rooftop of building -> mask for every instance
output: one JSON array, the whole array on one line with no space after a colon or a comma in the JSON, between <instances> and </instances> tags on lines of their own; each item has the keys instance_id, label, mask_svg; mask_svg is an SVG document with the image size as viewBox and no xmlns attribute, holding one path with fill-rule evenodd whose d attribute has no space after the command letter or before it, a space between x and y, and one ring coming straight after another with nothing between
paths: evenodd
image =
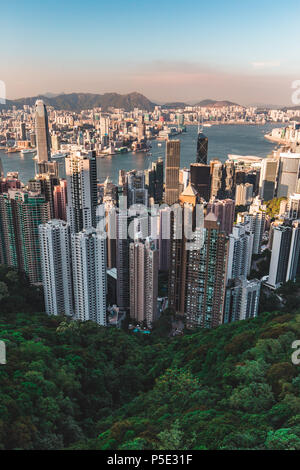
<instances>
[{"instance_id":1,"label":"rooftop of building","mask_svg":"<svg viewBox=\"0 0 300 470\"><path fill-rule=\"evenodd\" d=\"M181 194L181 196L193 196L191 197L197 196L197 192L191 183L188 184L188 185Z\"/></svg>"}]
</instances>

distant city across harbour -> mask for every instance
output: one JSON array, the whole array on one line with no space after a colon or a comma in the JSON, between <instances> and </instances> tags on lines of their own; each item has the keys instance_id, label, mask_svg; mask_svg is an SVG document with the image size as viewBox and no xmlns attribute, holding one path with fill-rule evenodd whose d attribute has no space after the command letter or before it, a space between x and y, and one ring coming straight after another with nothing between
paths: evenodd
<instances>
[{"instance_id":1,"label":"distant city across harbour","mask_svg":"<svg viewBox=\"0 0 300 470\"><path fill-rule=\"evenodd\" d=\"M266 157L276 146L276 144L267 140L264 136L270 132L274 128L283 126L285 124L277 123L269 123L264 125L218 125L204 128L204 132L207 136L209 140L208 147L208 160L217 158L223 162L228 158L228 154L247 155ZM165 155L165 141L151 140L151 148L149 153L141 152L132 153L132 152L109 155L97 158L97 166L99 182L103 182L108 175L114 183L118 183L118 175L120 168L128 171L132 169L147 169L151 163L161 157L164 161ZM0 150L0 157L2 161L4 172L19 172L19 177L24 184L35 175L35 162L30 154L22 156L20 152L8 154L6 154L4 150ZM197 126L188 126L186 132L175 137L181 140L181 167L189 167L190 163L195 161L196 153ZM64 177L64 158L60 162L60 175Z\"/></svg>"}]
</instances>

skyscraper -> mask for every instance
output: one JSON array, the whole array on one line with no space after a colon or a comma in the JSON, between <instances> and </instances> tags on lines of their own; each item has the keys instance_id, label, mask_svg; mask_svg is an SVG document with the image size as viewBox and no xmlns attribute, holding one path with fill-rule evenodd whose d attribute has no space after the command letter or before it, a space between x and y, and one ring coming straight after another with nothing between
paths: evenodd
<instances>
[{"instance_id":1,"label":"skyscraper","mask_svg":"<svg viewBox=\"0 0 300 470\"><path fill-rule=\"evenodd\" d=\"M204 200L208 202L210 198L211 182L210 166L205 164L199 163L192 163L190 166L190 178L191 183L197 191L199 197L203 198Z\"/></svg>"},{"instance_id":2,"label":"skyscraper","mask_svg":"<svg viewBox=\"0 0 300 470\"><path fill-rule=\"evenodd\" d=\"M154 202L158 204L162 202L163 198L164 169L163 160L159 158L158 160L152 163L152 168L146 171L146 184L148 188L148 194L149 198L153 198Z\"/></svg>"},{"instance_id":3,"label":"skyscraper","mask_svg":"<svg viewBox=\"0 0 300 470\"><path fill-rule=\"evenodd\" d=\"M41 168L41 173L47 173L47 162L49 162L51 158L51 141L49 131L47 110L45 105L42 100L37 100L35 106L35 128L37 151L37 157L38 165L46 168Z\"/></svg>"},{"instance_id":4,"label":"skyscraper","mask_svg":"<svg viewBox=\"0 0 300 470\"><path fill-rule=\"evenodd\" d=\"M197 150L196 163L207 164L208 146L208 138L199 130L198 129L197 144Z\"/></svg>"},{"instance_id":5,"label":"skyscraper","mask_svg":"<svg viewBox=\"0 0 300 470\"><path fill-rule=\"evenodd\" d=\"M126 173L126 179L127 187L128 207L134 204L142 204L148 207L148 190L146 185L145 172L142 170L132 170Z\"/></svg>"},{"instance_id":6,"label":"skyscraper","mask_svg":"<svg viewBox=\"0 0 300 470\"><path fill-rule=\"evenodd\" d=\"M299 173L300 163L300 153L295 153L289 152L287 153L280 153L280 158L278 172L278 182L276 194L277 198L283 197L287 197L296 192L298 192Z\"/></svg>"},{"instance_id":7,"label":"skyscraper","mask_svg":"<svg viewBox=\"0 0 300 470\"><path fill-rule=\"evenodd\" d=\"M214 328L223 322L223 310L225 294L226 281L227 259L228 241L226 235L219 230L219 224L214 213L209 213L204 220L204 230L202 235L200 230L196 230L198 238L203 236L203 244L201 249L190 251L187 273L186 292L186 311L187 325L190 327Z\"/></svg>"},{"instance_id":8,"label":"skyscraper","mask_svg":"<svg viewBox=\"0 0 300 470\"><path fill-rule=\"evenodd\" d=\"M262 160L259 187L259 192L260 196L264 201L268 201L274 198L275 191L276 187L276 183L277 175L279 160L278 158L266 158Z\"/></svg>"},{"instance_id":9,"label":"skyscraper","mask_svg":"<svg viewBox=\"0 0 300 470\"><path fill-rule=\"evenodd\" d=\"M256 317L258 314L259 299L260 295L261 281L254 279L249 280L243 279L236 279L230 281L226 289L226 294L224 306L224 323L227 323Z\"/></svg>"},{"instance_id":10,"label":"skyscraper","mask_svg":"<svg viewBox=\"0 0 300 470\"><path fill-rule=\"evenodd\" d=\"M148 327L151 328L153 323L157 317L157 304L158 282L158 252L153 241L149 238L144 242L138 239L131 243L129 249L130 296L130 316L140 322L145 321Z\"/></svg>"},{"instance_id":11,"label":"skyscraper","mask_svg":"<svg viewBox=\"0 0 300 470\"><path fill-rule=\"evenodd\" d=\"M89 228L77 233L72 233L71 238L73 277L74 303L75 316L78 320L85 321L90 320L106 327L107 322L106 317L106 296L107 292L106 267L106 239L93 228Z\"/></svg>"},{"instance_id":12,"label":"skyscraper","mask_svg":"<svg viewBox=\"0 0 300 470\"><path fill-rule=\"evenodd\" d=\"M54 217L56 219L63 220L67 220L66 210L67 204L67 184L66 180L61 180L58 185L55 186L53 190Z\"/></svg>"},{"instance_id":13,"label":"skyscraper","mask_svg":"<svg viewBox=\"0 0 300 470\"><path fill-rule=\"evenodd\" d=\"M287 226L279 225L281 226L274 227L273 234L272 252L269 271L269 275L267 283L271 288L277 289L282 283L286 281L287 277L287 271L290 254L292 231L291 227Z\"/></svg>"},{"instance_id":14,"label":"skyscraper","mask_svg":"<svg viewBox=\"0 0 300 470\"><path fill-rule=\"evenodd\" d=\"M179 174L180 191L182 192L187 187L190 182L190 169L188 168L187 168L180 169Z\"/></svg>"},{"instance_id":15,"label":"skyscraper","mask_svg":"<svg viewBox=\"0 0 300 470\"><path fill-rule=\"evenodd\" d=\"M185 221L191 217L193 219L195 208L192 204L182 202L180 206L178 203L170 215L170 221L171 225L170 236L169 278L168 279L168 295L169 307L177 313L184 315L185 311L186 291L186 276L188 260L188 252L186 243L187 241L184 234L184 227Z\"/></svg>"},{"instance_id":16,"label":"skyscraper","mask_svg":"<svg viewBox=\"0 0 300 470\"><path fill-rule=\"evenodd\" d=\"M287 267L286 280L287 281L291 280L294 281L298 272L299 268L300 241L300 221L298 220L292 223L292 230L290 247L288 263Z\"/></svg>"},{"instance_id":17,"label":"skyscraper","mask_svg":"<svg viewBox=\"0 0 300 470\"><path fill-rule=\"evenodd\" d=\"M74 233L80 232L81 230L96 226L97 187L96 151L92 151L87 154L82 154L78 152L65 159L67 184L67 219L70 225L71 232Z\"/></svg>"},{"instance_id":18,"label":"skyscraper","mask_svg":"<svg viewBox=\"0 0 300 470\"><path fill-rule=\"evenodd\" d=\"M41 253L42 276L46 311L47 315L73 315L73 293L72 278L71 257L70 234L70 227L65 221L59 220L52 220L39 226L39 234Z\"/></svg>"},{"instance_id":19,"label":"skyscraper","mask_svg":"<svg viewBox=\"0 0 300 470\"><path fill-rule=\"evenodd\" d=\"M212 212L216 215L218 220L220 224L220 231L224 231L228 236L232 231L234 221L235 211L235 204L234 200L230 199L225 199L221 200L213 199L207 205L207 214Z\"/></svg>"},{"instance_id":20,"label":"skyscraper","mask_svg":"<svg viewBox=\"0 0 300 470\"><path fill-rule=\"evenodd\" d=\"M165 190L165 200L166 204L171 205L177 202L179 197L179 178L180 156L180 140L168 140L166 143L166 165Z\"/></svg>"},{"instance_id":21,"label":"skyscraper","mask_svg":"<svg viewBox=\"0 0 300 470\"><path fill-rule=\"evenodd\" d=\"M248 205L251 203L253 196L253 185L249 183L244 183L246 184L240 184L236 186L235 202L236 206L243 205L243 206Z\"/></svg>"},{"instance_id":22,"label":"skyscraper","mask_svg":"<svg viewBox=\"0 0 300 470\"><path fill-rule=\"evenodd\" d=\"M252 255L253 237L253 233L249 232L249 225L245 223L234 225L232 233L229 236L228 262L227 273L227 280L238 279L236 278L244 279L248 276L250 272Z\"/></svg>"},{"instance_id":23,"label":"skyscraper","mask_svg":"<svg viewBox=\"0 0 300 470\"><path fill-rule=\"evenodd\" d=\"M116 254L117 281L117 305L123 310L129 309L130 302L129 289L129 248L128 227L127 208L121 207L118 212L116 217L117 227Z\"/></svg>"},{"instance_id":24,"label":"skyscraper","mask_svg":"<svg viewBox=\"0 0 300 470\"><path fill-rule=\"evenodd\" d=\"M46 201L49 202L50 214L50 218L55 218L54 207L54 190L55 186L59 184L59 178L51 173L45 173L43 174L37 174L34 179L30 180L28 184L29 191L37 192L44 196Z\"/></svg>"},{"instance_id":25,"label":"skyscraper","mask_svg":"<svg viewBox=\"0 0 300 470\"><path fill-rule=\"evenodd\" d=\"M199 248L203 231L203 206L197 205L197 197L195 193L192 200L192 193L188 191L191 186L188 186L184 192L180 195L181 205L177 205L171 213L170 250L169 274L168 285L168 295L169 307L179 314L184 315L186 311L186 304L187 296L186 292L187 286L187 273L197 250L189 245L196 243ZM191 230L187 231L188 226Z\"/></svg>"},{"instance_id":26,"label":"skyscraper","mask_svg":"<svg viewBox=\"0 0 300 470\"><path fill-rule=\"evenodd\" d=\"M139 116L138 125L137 124L138 138L138 142L141 142L145 137L145 127L144 118L143 116Z\"/></svg>"},{"instance_id":27,"label":"skyscraper","mask_svg":"<svg viewBox=\"0 0 300 470\"><path fill-rule=\"evenodd\" d=\"M170 207L166 207L159 209L159 244L158 242L159 250L159 270L164 271L168 271L170 263L170 241L171 219Z\"/></svg>"},{"instance_id":28,"label":"skyscraper","mask_svg":"<svg viewBox=\"0 0 300 470\"><path fill-rule=\"evenodd\" d=\"M20 125L20 137L22 141L25 141L26 139L26 125L23 121Z\"/></svg>"},{"instance_id":29,"label":"skyscraper","mask_svg":"<svg viewBox=\"0 0 300 470\"><path fill-rule=\"evenodd\" d=\"M287 201L287 209L288 217L291 219L300 219L300 194L298 193L290 195Z\"/></svg>"},{"instance_id":30,"label":"skyscraper","mask_svg":"<svg viewBox=\"0 0 300 470\"><path fill-rule=\"evenodd\" d=\"M230 160L228 160L224 163L223 167L222 182L221 193L222 197L227 198L234 199L235 195L235 169L234 162Z\"/></svg>"},{"instance_id":31,"label":"skyscraper","mask_svg":"<svg viewBox=\"0 0 300 470\"><path fill-rule=\"evenodd\" d=\"M41 254L38 229L39 225L47 222L50 217L49 203L45 201L45 198L38 193L33 193L22 190L11 190L0 195L1 230L0 232L2 239L1 245L2 245L5 258L5 263L18 269L25 272L28 276L31 284L39 284L42 282L41 259Z\"/></svg>"},{"instance_id":32,"label":"skyscraper","mask_svg":"<svg viewBox=\"0 0 300 470\"><path fill-rule=\"evenodd\" d=\"M220 160L211 160L210 162L211 186L210 197L213 198L220 198L222 195L222 186L223 166Z\"/></svg>"},{"instance_id":33,"label":"skyscraper","mask_svg":"<svg viewBox=\"0 0 300 470\"><path fill-rule=\"evenodd\" d=\"M254 210L250 213L244 213L244 218L243 216L244 222L249 222L249 227L254 236L253 243L253 254L257 254L261 253L261 249L263 236L265 229L266 215L264 211Z\"/></svg>"}]
</instances>

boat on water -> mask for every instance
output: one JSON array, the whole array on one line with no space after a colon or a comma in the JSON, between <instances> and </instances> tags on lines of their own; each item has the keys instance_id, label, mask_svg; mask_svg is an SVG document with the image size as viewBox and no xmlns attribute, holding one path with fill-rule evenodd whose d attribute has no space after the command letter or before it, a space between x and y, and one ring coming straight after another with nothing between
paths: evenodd
<instances>
[{"instance_id":1,"label":"boat on water","mask_svg":"<svg viewBox=\"0 0 300 470\"><path fill-rule=\"evenodd\" d=\"M36 149L25 149L21 150L21 155L24 156L29 155L33 155L36 151Z\"/></svg>"},{"instance_id":2,"label":"boat on water","mask_svg":"<svg viewBox=\"0 0 300 470\"><path fill-rule=\"evenodd\" d=\"M203 127L212 127L212 124L206 123L208 124L203 124Z\"/></svg>"},{"instance_id":3,"label":"boat on water","mask_svg":"<svg viewBox=\"0 0 300 470\"><path fill-rule=\"evenodd\" d=\"M162 143L158 143L158 147L161 147L162 145Z\"/></svg>"},{"instance_id":4,"label":"boat on water","mask_svg":"<svg viewBox=\"0 0 300 470\"><path fill-rule=\"evenodd\" d=\"M117 153L126 153L128 152L128 148L126 147L118 147L120 148L116 148L115 151Z\"/></svg>"},{"instance_id":5,"label":"boat on water","mask_svg":"<svg viewBox=\"0 0 300 470\"><path fill-rule=\"evenodd\" d=\"M51 160L55 160L65 158L67 155L67 153L57 152L58 153L53 153L51 156Z\"/></svg>"}]
</instances>

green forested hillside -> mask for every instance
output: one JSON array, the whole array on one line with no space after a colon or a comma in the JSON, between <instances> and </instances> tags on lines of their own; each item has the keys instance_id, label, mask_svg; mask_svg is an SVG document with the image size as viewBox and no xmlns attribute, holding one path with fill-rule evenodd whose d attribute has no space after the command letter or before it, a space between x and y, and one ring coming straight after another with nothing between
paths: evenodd
<instances>
[{"instance_id":1,"label":"green forested hillside","mask_svg":"<svg viewBox=\"0 0 300 470\"><path fill-rule=\"evenodd\" d=\"M38 309L38 293L27 286L26 281L11 274L11 270L0 268L0 338L7 344L7 365L0 365L0 448L43 449L67 448L128 449L300 449L300 367L291 363L292 342L300 338L300 313L263 313L256 319L222 326L214 330L201 330L176 338L164 338L159 330L150 335L136 335L108 328L103 328L91 323L67 322L62 318L47 317L44 313L31 313L29 298L35 298ZM14 296L19 296L19 302L13 303ZM19 307L23 296L23 312Z\"/></svg>"}]
</instances>

